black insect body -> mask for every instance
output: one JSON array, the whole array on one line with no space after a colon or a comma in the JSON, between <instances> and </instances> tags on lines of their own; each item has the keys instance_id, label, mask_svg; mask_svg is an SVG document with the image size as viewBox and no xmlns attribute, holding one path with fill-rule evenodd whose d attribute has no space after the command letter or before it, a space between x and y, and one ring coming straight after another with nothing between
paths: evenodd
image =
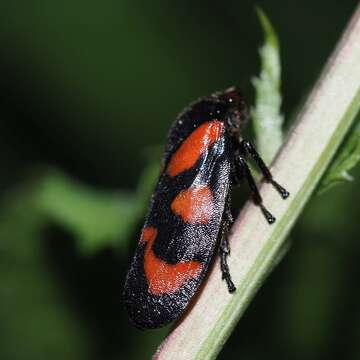
<instances>
[{"instance_id":1,"label":"black insect body","mask_svg":"<svg viewBox=\"0 0 360 360\"><path fill-rule=\"evenodd\" d=\"M259 206L269 224L276 220L262 203L262 199L246 161L247 157L252 157L262 173L266 181L271 183L285 200L290 194L273 179L269 170L250 142L240 139L241 128L247 118L246 106L243 99L234 87L223 92L219 92L195 102L185 109L177 118L170 130L163 160L163 168L151 201L150 207L136 252L127 275L124 292L125 303L131 319L138 328L156 328L166 325L180 316L196 292L207 271L211 260L217 248L220 252L222 277L226 282L229 292L235 291L227 262L229 251L227 233L233 222L231 211L231 188L245 178L250 186L254 202Z\"/></svg>"}]
</instances>

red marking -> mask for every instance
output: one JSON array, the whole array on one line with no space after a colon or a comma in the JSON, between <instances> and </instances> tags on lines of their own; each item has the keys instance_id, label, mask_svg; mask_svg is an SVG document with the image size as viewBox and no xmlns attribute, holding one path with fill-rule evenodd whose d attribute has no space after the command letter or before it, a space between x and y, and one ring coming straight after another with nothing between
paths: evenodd
<instances>
[{"instance_id":1,"label":"red marking","mask_svg":"<svg viewBox=\"0 0 360 360\"><path fill-rule=\"evenodd\" d=\"M167 169L167 172L172 178L180 173L193 167L203 153L215 142L219 139L222 134L224 125L222 121L212 120L214 121L206 122L197 128L185 139L179 148L172 157Z\"/></svg>"},{"instance_id":2,"label":"red marking","mask_svg":"<svg viewBox=\"0 0 360 360\"><path fill-rule=\"evenodd\" d=\"M174 213L182 217L184 222L192 224L198 223L207 224L214 211L214 200L210 189L205 185L199 185L199 186L188 188L190 189L183 190L176 196L171 205L171 208Z\"/></svg>"},{"instance_id":3,"label":"red marking","mask_svg":"<svg viewBox=\"0 0 360 360\"><path fill-rule=\"evenodd\" d=\"M144 228L140 242L143 243L147 243L144 256L144 270L149 283L149 290L152 294L157 295L173 293L181 288L186 281L192 278L196 278L200 273L202 269L202 264L197 261L180 262L176 264L169 264L162 260L156 257L152 249L152 246L158 232L156 228L152 227Z\"/></svg>"},{"instance_id":4,"label":"red marking","mask_svg":"<svg viewBox=\"0 0 360 360\"><path fill-rule=\"evenodd\" d=\"M149 242L153 243L157 235L157 229L153 227L145 227L142 232L142 234L140 240L140 244L146 243Z\"/></svg>"}]
</instances>

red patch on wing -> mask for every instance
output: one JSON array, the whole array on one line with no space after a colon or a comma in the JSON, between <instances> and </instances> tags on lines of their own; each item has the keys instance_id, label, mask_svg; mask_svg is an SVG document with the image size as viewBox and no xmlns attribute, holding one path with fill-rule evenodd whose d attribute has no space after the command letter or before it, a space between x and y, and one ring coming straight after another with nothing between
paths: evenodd
<instances>
[{"instance_id":1,"label":"red patch on wing","mask_svg":"<svg viewBox=\"0 0 360 360\"><path fill-rule=\"evenodd\" d=\"M180 191L171 204L171 208L174 213L178 215L182 218L184 222L192 224L199 223L204 224L208 223L209 220L213 214L214 210L214 201L212 193L208 186L204 185L199 185L185 190Z\"/></svg>"},{"instance_id":2,"label":"red patch on wing","mask_svg":"<svg viewBox=\"0 0 360 360\"><path fill-rule=\"evenodd\" d=\"M192 168L204 152L215 142L221 137L224 125L222 121L212 120L214 121L206 122L197 128L185 139L179 148L172 157L167 168L167 173L172 177L173 177L184 171Z\"/></svg>"},{"instance_id":3,"label":"red patch on wing","mask_svg":"<svg viewBox=\"0 0 360 360\"><path fill-rule=\"evenodd\" d=\"M173 293L181 288L187 280L198 277L202 269L202 264L197 261L186 261L175 264L169 264L162 260L156 257L152 249L152 246L158 232L156 228L152 227L146 227L143 231L140 243L147 243L144 256L144 266L145 274L149 284L149 290L152 294L157 295Z\"/></svg>"}]
</instances>

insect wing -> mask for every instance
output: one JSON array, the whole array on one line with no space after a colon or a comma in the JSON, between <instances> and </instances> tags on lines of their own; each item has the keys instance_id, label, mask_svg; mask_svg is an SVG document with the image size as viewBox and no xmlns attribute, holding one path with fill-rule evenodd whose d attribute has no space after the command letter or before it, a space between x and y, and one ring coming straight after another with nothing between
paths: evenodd
<instances>
[{"instance_id":1,"label":"insect wing","mask_svg":"<svg viewBox=\"0 0 360 360\"><path fill-rule=\"evenodd\" d=\"M195 141L190 141L186 146L186 139L168 161L154 193L149 213L125 285L125 302L132 320L139 328L154 328L162 326L174 320L182 313L197 290L206 272L214 252L219 234L226 198L229 191L231 166L228 140L223 131L220 136L214 136L214 129L207 131L211 143L199 152L200 142L196 135L200 125L191 135ZM188 160L184 162L182 158L187 152Z\"/></svg>"}]
</instances>

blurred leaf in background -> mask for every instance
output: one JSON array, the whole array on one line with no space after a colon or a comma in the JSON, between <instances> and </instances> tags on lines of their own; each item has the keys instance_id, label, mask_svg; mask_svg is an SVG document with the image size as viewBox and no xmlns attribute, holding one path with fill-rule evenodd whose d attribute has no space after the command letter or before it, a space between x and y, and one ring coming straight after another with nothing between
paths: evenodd
<instances>
[{"instance_id":1,"label":"blurred leaf in background","mask_svg":"<svg viewBox=\"0 0 360 360\"><path fill-rule=\"evenodd\" d=\"M44 359L48 358L59 359L87 359L91 356L90 339L88 332L73 309L68 304L66 296L48 267L47 260L44 256L43 243L41 239L41 232L46 222L45 217L34 208L34 194L37 184L29 184L6 196L5 201L2 201L0 228L1 249L0 254L0 333L0 358L5 359Z\"/></svg>"},{"instance_id":2,"label":"blurred leaf in background","mask_svg":"<svg viewBox=\"0 0 360 360\"><path fill-rule=\"evenodd\" d=\"M112 246L119 247L123 250L127 248L127 240L130 236L135 224L141 213L141 204L135 194L130 192L120 191L112 193L92 189L70 179L63 174L56 172L44 177L40 185L38 195L38 205L44 216L62 226L75 235L78 241L78 246L80 251L86 254L90 254L100 250L104 247Z\"/></svg>"},{"instance_id":3,"label":"blurred leaf in background","mask_svg":"<svg viewBox=\"0 0 360 360\"><path fill-rule=\"evenodd\" d=\"M76 257L85 255L89 257L107 249L117 249L120 254L127 250L127 242L133 231L136 223L144 212L149 195L148 191L157 176L158 166L151 166L147 168L137 192L119 193L109 193L81 184L56 170L47 171L25 184L20 185L5 197L1 208L0 235L2 245L0 253L1 263L0 279L3 285L0 289L0 330L3 335L0 350L0 358L9 359L35 358L76 359L88 359L98 352L92 344L92 334L81 321L82 316L75 311L73 301L64 292L69 286L60 286L58 277L49 261L51 257L51 251L44 249L47 228L53 223L73 235L76 242ZM72 274L77 267L69 256L62 271L70 271L70 275L78 285L88 286L81 278L81 274ZM115 305L119 309L121 289L117 283L118 293L114 299ZM133 353L144 355L142 349L133 349ZM144 339L153 349L157 343ZM102 277L109 274L101 270L96 276ZM54 249L61 252L64 245L58 244ZM10 310L13 306L16 310L16 315ZM118 272L111 271L117 279ZM165 330L159 330L158 334L163 334Z\"/></svg>"}]
</instances>

